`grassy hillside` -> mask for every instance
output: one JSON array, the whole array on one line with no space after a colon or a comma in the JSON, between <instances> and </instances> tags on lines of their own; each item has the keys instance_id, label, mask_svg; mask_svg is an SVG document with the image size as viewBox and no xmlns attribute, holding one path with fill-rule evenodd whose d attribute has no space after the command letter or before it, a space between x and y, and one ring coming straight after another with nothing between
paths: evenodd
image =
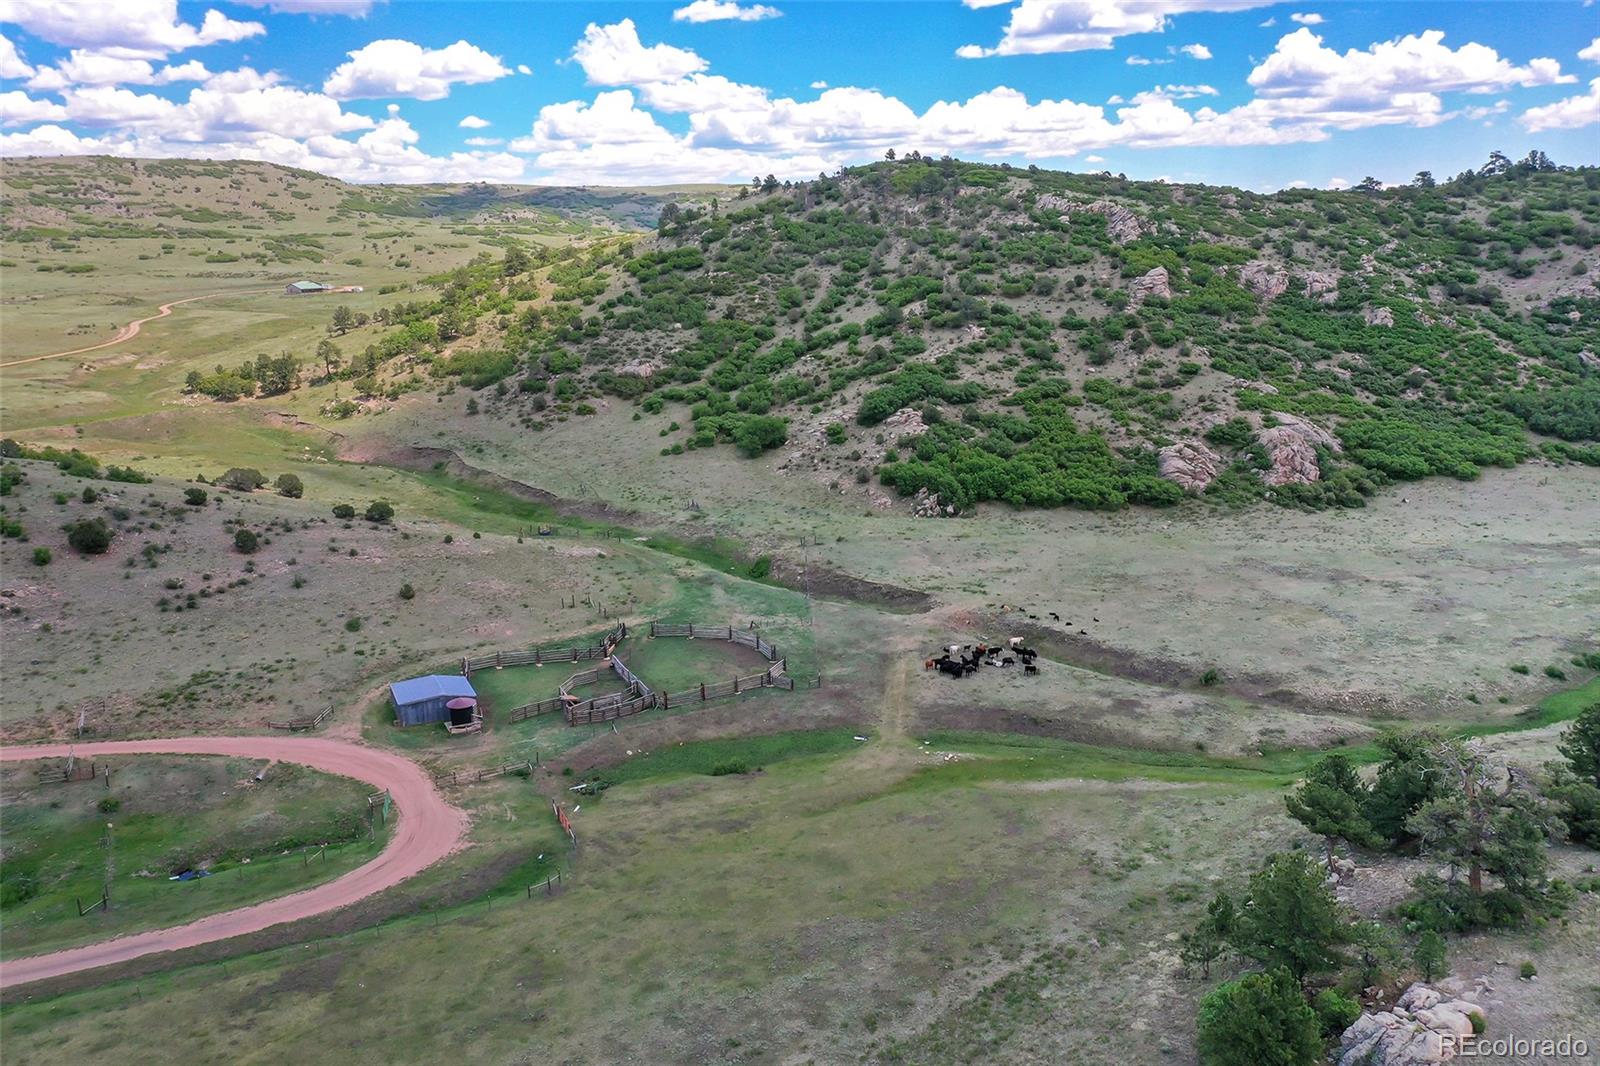
<instances>
[{"instance_id":1,"label":"grassy hillside","mask_svg":"<svg viewBox=\"0 0 1600 1066\"><path fill-rule=\"evenodd\" d=\"M882 163L797 186L742 192L734 201L665 211L655 240L596 243L588 254L525 275L523 262L486 262L437 277L429 297L389 307L388 325L355 360L369 392L460 385L480 392L468 410L535 429L595 414L619 399L662 424L660 445L673 455L730 443L748 457L781 448L785 465L813 465L828 479L913 493L926 488L962 510L987 499L1043 507L1176 503L1187 489L1228 504L1266 497L1303 507L1355 506L1387 483L1439 475L1472 479L1480 468L1533 458L1600 463L1600 305L1592 279L1599 273L1600 170L1560 170L1541 160L1408 189L1269 194L927 160Z\"/></svg>"}]
</instances>

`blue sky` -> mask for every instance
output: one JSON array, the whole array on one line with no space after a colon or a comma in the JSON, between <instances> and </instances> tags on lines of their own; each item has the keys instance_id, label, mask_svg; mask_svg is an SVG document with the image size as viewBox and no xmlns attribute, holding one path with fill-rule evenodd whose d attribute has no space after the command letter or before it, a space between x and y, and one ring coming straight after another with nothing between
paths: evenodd
<instances>
[{"instance_id":1,"label":"blue sky","mask_svg":"<svg viewBox=\"0 0 1600 1066\"><path fill-rule=\"evenodd\" d=\"M797 178L880 157L888 149L1261 188L1352 183L1369 174L1397 183L1426 168L1445 176L1480 163L1492 149L1518 156L1537 146L1561 163L1600 163L1600 7L1578 0L1508 3L1262 3L1257 0L960 0L895 3L699 0L649 4L273 0L189 4L166 0L0 0L0 155L99 153L271 160L361 181L475 180L623 184L742 180L761 173Z\"/></svg>"}]
</instances>

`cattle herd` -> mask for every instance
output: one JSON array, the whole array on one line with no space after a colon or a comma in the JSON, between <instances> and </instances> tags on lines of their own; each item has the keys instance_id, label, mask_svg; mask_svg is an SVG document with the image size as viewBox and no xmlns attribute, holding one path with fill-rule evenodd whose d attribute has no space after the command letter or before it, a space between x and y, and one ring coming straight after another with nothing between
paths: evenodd
<instances>
[{"instance_id":1,"label":"cattle herd","mask_svg":"<svg viewBox=\"0 0 1600 1066\"><path fill-rule=\"evenodd\" d=\"M977 672L980 667L1010 668L1020 660L1026 675L1035 675L1039 673L1036 650L1025 646L1021 637L1011 637L1005 647L983 643L972 645L952 644L942 649L938 657L925 659L924 670L935 670L954 678L961 678Z\"/></svg>"}]
</instances>

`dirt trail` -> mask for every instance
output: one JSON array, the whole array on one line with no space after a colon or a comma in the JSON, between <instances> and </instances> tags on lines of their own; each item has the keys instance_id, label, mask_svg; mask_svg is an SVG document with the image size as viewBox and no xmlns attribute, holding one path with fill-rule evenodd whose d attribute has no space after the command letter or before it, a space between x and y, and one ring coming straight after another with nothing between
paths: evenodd
<instances>
[{"instance_id":1,"label":"dirt trail","mask_svg":"<svg viewBox=\"0 0 1600 1066\"><path fill-rule=\"evenodd\" d=\"M0 986L8 987L121 962L149 954L182 949L255 932L346 906L408 879L448 855L459 846L467 826L466 815L443 799L424 770L407 758L355 744L323 738L251 737L195 737L133 741L0 747L0 760L11 761L65 757L71 749L79 758L148 754L219 755L290 762L361 780L379 790L388 789L402 817L384 850L374 860L327 883L254 905L211 915L181 926L132 934L80 947L0 962Z\"/></svg>"},{"instance_id":2,"label":"dirt trail","mask_svg":"<svg viewBox=\"0 0 1600 1066\"><path fill-rule=\"evenodd\" d=\"M908 689L908 685L912 663L907 653L902 650L894 655L888 668L883 698L883 710L880 726L883 737L901 737L906 735L911 716Z\"/></svg>"},{"instance_id":3,"label":"dirt trail","mask_svg":"<svg viewBox=\"0 0 1600 1066\"><path fill-rule=\"evenodd\" d=\"M259 294L280 291L275 288L220 291L187 298L160 305L157 314L133 321L121 328L112 339L93 345L77 349L0 362L0 368L26 364L44 360L87 353L116 345L128 340L139 334L144 324L170 315L174 307L202 300L223 296Z\"/></svg>"}]
</instances>

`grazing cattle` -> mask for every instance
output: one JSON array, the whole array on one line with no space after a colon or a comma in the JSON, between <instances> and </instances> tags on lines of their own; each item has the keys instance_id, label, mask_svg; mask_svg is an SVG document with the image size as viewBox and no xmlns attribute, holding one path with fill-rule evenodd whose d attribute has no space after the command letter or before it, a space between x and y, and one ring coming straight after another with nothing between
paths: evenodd
<instances>
[{"instance_id":1,"label":"grazing cattle","mask_svg":"<svg viewBox=\"0 0 1600 1066\"><path fill-rule=\"evenodd\" d=\"M1015 664L1015 659L1009 655L1001 659L1000 666L1003 667L1009 667Z\"/></svg>"},{"instance_id":2,"label":"grazing cattle","mask_svg":"<svg viewBox=\"0 0 1600 1066\"><path fill-rule=\"evenodd\" d=\"M1039 668L1032 661L1025 663L1024 669L1026 675L1037 675L1039 672Z\"/></svg>"},{"instance_id":3,"label":"grazing cattle","mask_svg":"<svg viewBox=\"0 0 1600 1066\"><path fill-rule=\"evenodd\" d=\"M1096 623L1100 621L1097 617L1092 617L1092 621Z\"/></svg>"},{"instance_id":4,"label":"grazing cattle","mask_svg":"<svg viewBox=\"0 0 1600 1066\"><path fill-rule=\"evenodd\" d=\"M1024 637L1012 637L1007 641L1010 648L1015 649L1021 646L1024 640Z\"/></svg>"},{"instance_id":5,"label":"grazing cattle","mask_svg":"<svg viewBox=\"0 0 1600 1066\"><path fill-rule=\"evenodd\" d=\"M925 671L933 669L935 663L934 659L929 658L924 660L924 669Z\"/></svg>"},{"instance_id":6,"label":"grazing cattle","mask_svg":"<svg viewBox=\"0 0 1600 1066\"><path fill-rule=\"evenodd\" d=\"M1087 635L1087 634L1086 630L1082 629L1078 630L1079 635Z\"/></svg>"},{"instance_id":7,"label":"grazing cattle","mask_svg":"<svg viewBox=\"0 0 1600 1066\"><path fill-rule=\"evenodd\" d=\"M1054 612L1049 612L1051 619L1057 622L1061 621L1060 615Z\"/></svg>"}]
</instances>

